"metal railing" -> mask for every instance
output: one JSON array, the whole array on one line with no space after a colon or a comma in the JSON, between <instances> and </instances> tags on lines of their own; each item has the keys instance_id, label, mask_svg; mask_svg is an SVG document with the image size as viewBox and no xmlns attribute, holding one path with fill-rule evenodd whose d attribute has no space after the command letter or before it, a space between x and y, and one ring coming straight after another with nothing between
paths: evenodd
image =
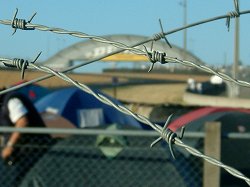
<instances>
[{"instance_id":1,"label":"metal railing","mask_svg":"<svg viewBox=\"0 0 250 187\"><path fill-rule=\"evenodd\" d=\"M182 149L177 149L176 153L178 160L173 159L166 143L159 144L151 149L148 145L159 135L154 131L150 131L134 129L121 129L112 130L107 127L97 129L70 129L48 128L20 128L0 127L0 134L7 134L13 132L18 132L22 133L22 137L29 135L28 141L24 144L14 145L18 150L22 150L16 155L23 155L15 164L16 158L11 158L10 163L7 160L4 167L12 168L9 172L0 177L1 184L11 185L16 175L23 177L19 180L19 186L33 186L37 185L41 187L46 186L139 186L188 186L192 187L197 186L201 186L203 181L203 162L197 158L184 153ZM195 148L202 151L203 147L204 132L186 132L185 141L191 141ZM250 139L250 134L244 134L234 133L234 138L245 138ZM231 133L228 133L226 140L232 142L236 139L231 139ZM41 138L43 134L44 136L50 134L52 138ZM239 150L244 154L248 150ZM60 135L59 138L54 135ZM225 181L222 181L222 187Z\"/></svg>"}]
</instances>

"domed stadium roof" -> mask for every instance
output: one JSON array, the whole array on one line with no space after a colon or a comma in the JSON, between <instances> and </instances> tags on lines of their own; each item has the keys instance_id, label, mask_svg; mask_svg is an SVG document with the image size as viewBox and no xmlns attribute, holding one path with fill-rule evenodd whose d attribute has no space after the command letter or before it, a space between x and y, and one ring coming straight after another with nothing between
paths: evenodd
<instances>
[{"instance_id":1,"label":"domed stadium roof","mask_svg":"<svg viewBox=\"0 0 250 187\"><path fill-rule=\"evenodd\" d=\"M98 42L91 40L87 40L85 41L79 42L68 47L60 51L56 54L43 63L43 64L54 68L61 69L70 66L73 61L88 61L102 56L110 53L118 49L117 48L109 44ZM191 53L187 51L185 51L181 48L174 45L170 48L165 41L155 41L153 46L153 50L164 52L168 55L166 56L175 57L181 59L189 60L199 64L203 64L203 62L197 57ZM104 58L100 61L120 62L118 61L131 62L147 62L148 60L146 56L142 55L137 55L126 50L126 51ZM141 41L147 40L149 38L145 36L133 35L110 35L108 36L104 36L107 40L120 42L129 46L133 45ZM144 45L149 51L151 47L151 42ZM136 48L144 50L144 47L141 45Z\"/></svg>"}]
</instances>

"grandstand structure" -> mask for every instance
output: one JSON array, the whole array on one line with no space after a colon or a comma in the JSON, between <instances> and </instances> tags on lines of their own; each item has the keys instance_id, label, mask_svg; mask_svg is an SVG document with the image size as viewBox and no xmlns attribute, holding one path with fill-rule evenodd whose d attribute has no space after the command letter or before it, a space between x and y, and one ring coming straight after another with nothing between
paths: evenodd
<instances>
[{"instance_id":1,"label":"grandstand structure","mask_svg":"<svg viewBox=\"0 0 250 187\"><path fill-rule=\"evenodd\" d=\"M93 40L86 40L74 44L58 52L53 56L42 63L45 65L58 70L66 68L72 65L76 61L88 61L94 59L112 52L118 49L110 44L97 42ZM179 59L183 59L192 61L199 64L205 64L202 60L190 52L187 51L173 44L171 49L165 41L155 41L153 44L153 50L164 52L171 57L175 57ZM101 60L104 62L135 62L133 63L142 62L148 62L148 58L143 55L138 55L126 50L126 51L107 57ZM102 37L110 41L114 41L122 43L128 46L134 45L134 44L147 39L147 36L134 35L130 35L126 34L122 35L112 35L104 36ZM151 43L144 44L148 50L151 50ZM144 50L143 45L135 47Z\"/></svg>"}]
</instances>

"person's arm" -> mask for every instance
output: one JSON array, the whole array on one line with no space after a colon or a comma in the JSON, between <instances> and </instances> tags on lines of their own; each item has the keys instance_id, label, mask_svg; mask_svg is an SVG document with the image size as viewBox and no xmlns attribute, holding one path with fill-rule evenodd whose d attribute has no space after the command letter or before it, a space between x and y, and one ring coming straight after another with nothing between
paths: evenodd
<instances>
[{"instance_id":1,"label":"person's arm","mask_svg":"<svg viewBox=\"0 0 250 187\"><path fill-rule=\"evenodd\" d=\"M12 154L14 150L13 146L17 143L21 136L21 133L17 132L13 132L10 137L7 143L5 148L2 151L2 158L4 159L8 158ZM28 123L26 116L22 116L24 117L19 118L16 123L15 126L15 127L19 128L26 127Z\"/></svg>"},{"instance_id":2,"label":"person's arm","mask_svg":"<svg viewBox=\"0 0 250 187\"><path fill-rule=\"evenodd\" d=\"M25 108L20 100L16 99L13 99L15 100L11 100L8 104L8 107L11 121L15 124L15 127L19 128L26 127L28 124L28 120L26 116L27 112L26 108ZM6 158L10 157L13 152L14 148L12 147L17 143L21 136L21 133L17 132L13 132L10 136L7 143L5 147L2 151L2 153L1 155L3 159L8 159Z\"/></svg>"}]
</instances>

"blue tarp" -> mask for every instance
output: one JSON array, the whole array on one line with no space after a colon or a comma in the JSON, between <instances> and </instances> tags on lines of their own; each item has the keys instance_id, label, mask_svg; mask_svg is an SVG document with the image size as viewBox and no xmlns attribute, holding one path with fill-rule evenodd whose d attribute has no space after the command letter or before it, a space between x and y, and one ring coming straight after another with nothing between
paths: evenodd
<instances>
[{"instance_id":1,"label":"blue tarp","mask_svg":"<svg viewBox=\"0 0 250 187\"><path fill-rule=\"evenodd\" d=\"M64 117L70 121L78 127L81 127L81 120L85 119L79 117L81 110L101 109L103 117L102 121L105 124L110 124L114 123L122 125L132 125L130 126L141 128L141 124L131 116L124 114L112 107L108 105L101 102L93 96L75 87L60 89L49 94L37 102L35 104L39 112L43 112L49 109L55 110L56 113ZM93 90L97 93L100 93L108 98L117 105L121 105L121 103L115 99L108 96L104 94L97 90ZM92 117L94 121L92 123L97 123L96 119L98 116L96 118ZM90 123L89 126L93 126ZM102 123L98 125L103 125Z\"/></svg>"},{"instance_id":2,"label":"blue tarp","mask_svg":"<svg viewBox=\"0 0 250 187\"><path fill-rule=\"evenodd\" d=\"M25 95L34 103L46 95L50 93L50 90L46 88L36 84L31 84L26 86L25 86L18 89L17 88L17 92L19 92Z\"/></svg>"}]
</instances>

